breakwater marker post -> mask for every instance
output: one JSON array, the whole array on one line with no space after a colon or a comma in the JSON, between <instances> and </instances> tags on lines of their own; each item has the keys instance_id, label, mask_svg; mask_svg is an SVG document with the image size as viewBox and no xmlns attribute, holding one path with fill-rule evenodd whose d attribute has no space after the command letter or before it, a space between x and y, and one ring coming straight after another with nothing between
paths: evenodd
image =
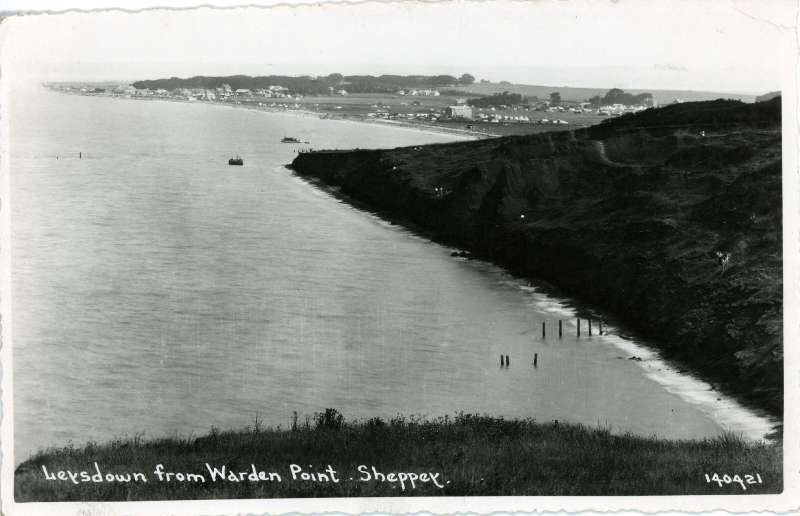
<instances>
[{"instance_id":1,"label":"breakwater marker post","mask_svg":"<svg viewBox=\"0 0 800 516\"><path fill-rule=\"evenodd\" d=\"M599 328L598 332L601 336L603 335L602 324L602 320L600 320L599 322L598 320Z\"/></svg>"},{"instance_id":2,"label":"breakwater marker post","mask_svg":"<svg viewBox=\"0 0 800 516\"><path fill-rule=\"evenodd\" d=\"M534 361L533 363L534 367L538 367L538 353L535 353L534 356Z\"/></svg>"},{"instance_id":3,"label":"breakwater marker post","mask_svg":"<svg viewBox=\"0 0 800 516\"><path fill-rule=\"evenodd\" d=\"M506 366L507 368L510 364L509 357L508 355L505 355Z\"/></svg>"},{"instance_id":4,"label":"breakwater marker post","mask_svg":"<svg viewBox=\"0 0 800 516\"><path fill-rule=\"evenodd\" d=\"M588 327L588 335L591 336L592 336L592 321L591 319L587 319Z\"/></svg>"},{"instance_id":5,"label":"breakwater marker post","mask_svg":"<svg viewBox=\"0 0 800 516\"><path fill-rule=\"evenodd\" d=\"M562 320L559 320L558 323L558 333L559 339L562 338Z\"/></svg>"},{"instance_id":6,"label":"breakwater marker post","mask_svg":"<svg viewBox=\"0 0 800 516\"><path fill-rule=\"evenodd\" d=\"M580 337L580 318L577 318L577 336Z\"/></svg>"},{"instance_id":7,"label":"breakwater marker post","mask_svg":"<svg viewBox=\"0 0 800 516\"><path fill-rule=\"evenodd\" d=\"M542 338L544 339L546 338L546 334L545 323L543 320L542 325Z\"/></svg>"}]
</instances>

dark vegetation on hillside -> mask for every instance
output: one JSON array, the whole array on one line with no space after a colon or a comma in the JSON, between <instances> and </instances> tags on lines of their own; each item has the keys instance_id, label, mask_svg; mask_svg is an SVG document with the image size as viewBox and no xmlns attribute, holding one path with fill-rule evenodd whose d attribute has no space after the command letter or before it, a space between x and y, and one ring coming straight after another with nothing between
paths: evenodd
<instances>
[{"instance_id":1,"label":"dark vegetation on hillside","mask_svg":"<svg viewBox=\"0 0 800 516\"><path fill-rule=\"evenodd\" d=\"M505 105L503 106L514 106L528 102L528 99L519 94L506 92L476 98L468 99L467 104L474 107L488 107Z\"/></svg>"},{"instance_id":2,"label":"dark vegetation on hillside","mask_svg":"<svg viewBox=\"0 0 800 516\"><path fill-rule=\"evenodd\" d=\"M376 418L360 422L345 421L337 411L330 409L289 429L263 429L258 423L240 432L213 432L201 437L146 440L135 438L98 445L48 450L21 464L15 471L14 490L15 501L114 501L182 499L393 496L580 495L750 494L779 493L782 489L781 444L747 443L731 435L703 441L665 441L628 435L613 435L607 430L571 425L468 415L430 420L398 417L386 422ZM61 470L94 472L95 461L104 473L142 472L150 479L145 483L78 483L44 479L42 465L51 473ZM431 483L417 483L415 489L364 478L357 468L361 464L387 474L391 472L438 473L442 489ZM204 463L227 470L250 472L252 463L258 470L279 472L282 481L211 481ZM339 483L291 480L289 465L298 464L308 471L323 471L330 464L338 474ZM763 482L748 484L707 482L704 475L719 471L743 475L758 472ZM152 471L160 463L166 471L207 475L207 482L158 482Z\"/></svg>"},{"instance_id":3,"label":"dark vegetation on hillside","mask_svg":"<svg viewBox=\"0 0 800 516\"><path fill-rule=\"evenodd\" d=\"M291 165L298 174L317 178L386 216L427 230L431 237L505 266L514 273L549 282L568 294L606 310L656 344L666 356L684 363L755 406L782 414L782 233L780 97L764 103L750 104L724 100L678 104L613 119L597 126L581 130L388 150L303 153Z\"/></svg>"},{"instance_id":4,"label":"dark vegetation on hillside","mask_svg":"<svg viewBox=\"0 0 800 516\"><path fill-rule=\"evenodd\" d=\"M781 111L781 103L779 97L767 102L743 103L739 101L718 99L713 101L678 103L655 109L650 109L634 114L628 114L607 120L597 126L588 129L593 138L612 138L617 132L645 130L652 135L661 136L675 133L678 128L690 128L697 132L704 130L746 129L773 128L780 129Z\"/></svg>"},{"instance_id":5,"label":"dark vegetation on hillside","mask_svg":"<svg viewBox=\"0 0 800 516\"><path fill-rule=\"evenodd\" d=\"M618 88L611 88L602 98L600 95L596 95L586 100L594 107L606 105L621 104L628 106L637 105L642 105L648 102L652 103L653 97L652 93L645 93L635 94L627 93Z\"/></svg>"},{"instance_id":6,"label":"dark vegetation on hillside","mask_svg":"<svg viewBox=\"0 0 800 516\"><path fill-rule=\"evenodd\" d=\"M212 89L228 84L233 89L265 89L271 86L282 86L288 88L291 93L309 95L330 93L331 87L335 90L344 89L351 93L392 93L404 88L435 88L470 84L475 80L470 74L464 74L458 78L448 75L425 76L421 75L383 75L379 76L359 75L346 76L336 73L325 76L288 76L274 75L253 77L245 75L223 76L198 76L187 78L172 77L167 79L143 80L134 82L133 86L140 89L148 88L153 89L197 88Z\"/></svg>"}]
</instances>

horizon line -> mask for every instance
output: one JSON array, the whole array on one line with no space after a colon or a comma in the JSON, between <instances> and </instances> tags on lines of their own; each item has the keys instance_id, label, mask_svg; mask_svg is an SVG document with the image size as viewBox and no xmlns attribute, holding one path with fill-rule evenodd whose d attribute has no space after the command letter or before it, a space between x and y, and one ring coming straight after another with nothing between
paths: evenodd
<instances>
[{"instance_id":1,"label":"horizon line","mask_svg":"<svg viewBox=\"0 0 800 516\"><path fill-rule=\"evenodd\" d=\"M602 90L620 89L624 91L630 91L647 92L651 91L668 92L712 93L754 96L783 91L780 86L759 91L677 88L625 86L596 86L540 84L506 81L490 81L483 83L477 81L467 86L485 84L500 85L504 82L508 82L510 86L536 87L558 89L579 89ZM219 74L211 75L197 74L189 76L175 76L152 78L116 78L54 79L36 79L39 84L63 82L130 82L168 80L173 79L186 80L197 77L215 77L224 78L241 76L251 78L264 77L268 75L254 75L243 73ZM366 74L349 74L356 76L366 76L379 77L383 75L397 75L401 77L420 76L448 75L450 74L380 74L376 75ZM270 76L298 78L303 77L325 77L325 75L297 74L281 74L275 73ZM345 78L348 75L342 74Z\"/></svg>"}]
</instances>

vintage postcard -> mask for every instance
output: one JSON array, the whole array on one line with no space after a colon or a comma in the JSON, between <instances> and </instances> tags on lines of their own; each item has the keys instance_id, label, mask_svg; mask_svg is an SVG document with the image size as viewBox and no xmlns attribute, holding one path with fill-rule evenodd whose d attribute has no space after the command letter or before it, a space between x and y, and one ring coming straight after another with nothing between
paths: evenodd
<instances>
[{"instance_id":1,"label":"vintage postcard","mask_svg":"<svg viewBox=\"0 0 800 516\"><path fill-rule=\"evenodd\" d=\"M798 229L798 4L779 0L494 1L273 3L269 5L83 9L8 6L0 23L2 149L0 174L2 359L2 512L8 515L219 514L614 511L793 511L800 506L797 357Z\"/></svg>"}]
</instances>

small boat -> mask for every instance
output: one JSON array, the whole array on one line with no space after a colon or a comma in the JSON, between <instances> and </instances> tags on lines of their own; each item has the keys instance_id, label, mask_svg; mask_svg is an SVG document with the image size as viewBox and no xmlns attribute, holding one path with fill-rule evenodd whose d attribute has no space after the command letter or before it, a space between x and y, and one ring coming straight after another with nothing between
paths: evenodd
<instances>
[{"instance_id":1,"label":"small boat","mask_svg":"<svg viewBox=\"0 0 800 516\"><path fill-rule=\"evenodd\" d=\"M283 137L281 141L283 143L302 143L299 139L292 137Z\"/></svg>"},{"instance_id":2,"label":"small boat","mask_svg":"<svg viewBox=\"0 0 800 516\"><path fill-rule=\"evenodd\" d=\"M241 157L237 156L236 158L230 158L228 162L229 165L233 165L242 166L243 164L243 160Z\"/></svg>"}]
</instances>

